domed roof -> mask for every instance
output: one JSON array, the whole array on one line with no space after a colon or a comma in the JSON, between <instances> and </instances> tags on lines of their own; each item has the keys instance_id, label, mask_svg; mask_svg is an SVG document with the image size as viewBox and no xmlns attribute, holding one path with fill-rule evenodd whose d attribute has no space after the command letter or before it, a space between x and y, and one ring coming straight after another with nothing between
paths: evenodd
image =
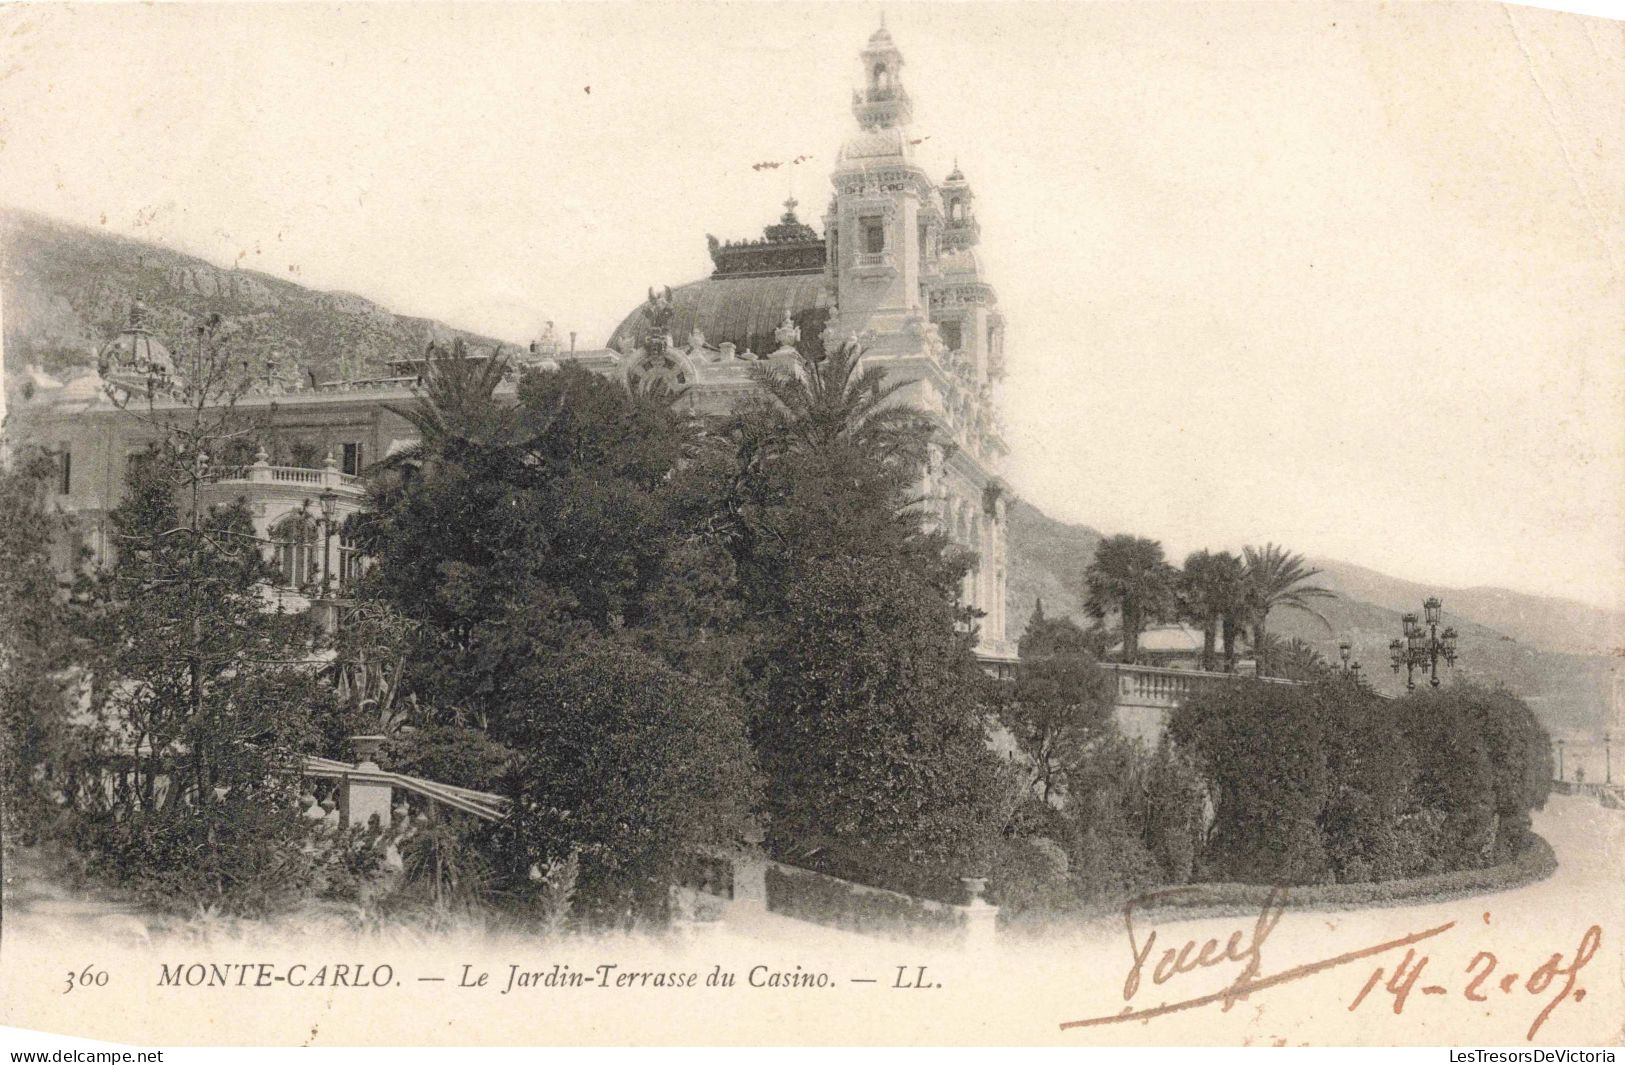
<instances>
[{"instance_id":1,"label":"domed roof","mask_svg":"<svg viewBox=\"0 0 1625 1065\"><path fill-rule=\"evenodd\" d=\"M98 369L103 377L115 374L168 378L174 375L173 358L166 346L152 336L147 327L147 307L140 301L136 301L131 307L128 326L105 345L98 354Z\"/></svg>"},{"instance_id":2,"label":"domed roof","mask_svg":"<svg viewBox=\"0 0 1625 1065\"><path fill-rule=\"evenodd\" d=\"M696 329L702 332L707 346L715 348L724 342L732 342L738 350L766 354L779 347L773 333L788 315L801 331L800 350L815 357L823 353L822 335L829 318L830 301L823 272L770 276L729 276L705 278L671 290L672 318L668 329L675 345L685 347ZM613 332L608 346L624 351L641 346L651 331L652 323L645 304L634 309Z\"/></svg>"}]
</instances>

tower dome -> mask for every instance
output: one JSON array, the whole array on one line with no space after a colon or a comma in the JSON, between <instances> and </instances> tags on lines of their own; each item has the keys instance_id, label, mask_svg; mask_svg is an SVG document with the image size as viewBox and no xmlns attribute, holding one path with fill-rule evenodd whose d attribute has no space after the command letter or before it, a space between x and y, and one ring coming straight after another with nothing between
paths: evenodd
<instances>
[{"instance_id":1,"label":"tower dome","mask_svg":"<svg viewBox=\"0 0 1625 1065\"><path fill-rule=\"evenodd\" d=\"M148 309L141 300L132 303L126 328L100 349L98 356L98 373L106 380L126 385L134 384L143 389L150 383L167 385L174 376L174 361L168 348L153 336L148 327Z\"/></svg>"}]
</instances>

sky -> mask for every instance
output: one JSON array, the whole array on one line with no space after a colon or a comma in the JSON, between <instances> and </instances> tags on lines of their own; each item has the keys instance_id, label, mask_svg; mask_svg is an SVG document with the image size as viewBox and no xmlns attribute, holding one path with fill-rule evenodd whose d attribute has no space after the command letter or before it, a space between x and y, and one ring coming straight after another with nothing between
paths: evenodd
<instances>
[{"instance_id":1,"label":"sky","mask_svg":"<svg viewBox=\"0 0 1625 1065\"><path fill-rule=\"evenodd\" d=\"M1619 22L1502 5L895 4L884 12L906 64L921 162L940 179L957 161L976 190L984 261L1006 316L1009 375L1003 389L1015 492L1057 518L1161 539L1170 555L1271 541L1442 587L1496 585L1625 608L1625 35ZM679 284L710 272L704 236L756 237L793 191L804 218L820 225L835 150L854 127L848 106L860 49L881 18L875 4L22 6L0 9L0 201L318 287L357 292L393 308L523 343L548 320L600 347L650 285Z\"/></svg>"}]
</instances>

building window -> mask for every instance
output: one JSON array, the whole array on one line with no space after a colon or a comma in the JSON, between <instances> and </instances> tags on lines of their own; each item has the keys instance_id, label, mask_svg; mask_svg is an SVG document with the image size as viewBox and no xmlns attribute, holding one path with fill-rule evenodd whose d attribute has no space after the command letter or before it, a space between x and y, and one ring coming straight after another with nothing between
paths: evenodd
<instances>
[{"instance_id":1,"label":"building window","mask_svg":"<svg viewBox=\"0 0 1625 1065\"><path fill-rule=\"evenodd\" d=\"M72 485L72 460L71 451L64 445L58 453L58 495L71 495Z\"/></svg>"},{"instance_id":2,"label":"building window","mask_svg":"<svg viewBox=\"0 0 1625 1065\"><path fill-rule=\"evenodd\" d=\"M347 533L340 533L338 547L338 567L337 578L340 589L349 589L361 574L362 556L351 535Z\"/></svg>"},{"instance_id":3,"label":"building window","mask_svg":"<svg viewBox=\"0 0 1625 1065\"><path fill-rule=\"evenodd\" d=\"M885 228L883 220L878 218L864 218L861 223L862 231L864 235L864 250L866 254L874 255L883 253L885 249Z\"/></svg>"},{"instance_id":4,"label":"building window","mask_svg":"<svg viewBox=\"0 0 1625 1065\"><path fill-rule=\"evenodd\" d=\"M319 576L319 545L315 520L303 514L292 514L276 524L271 530L275 565L285 586L295 589L317 582Z\"/></svg>"},{"instance_id":5,"label":"building window","mask_svg":"<svg viewBox=\"0 0 1625 1065\"><path fill-rule=\"evenodd\" d=\"M961 323L956 320L937 323L939 332L947 349L951 351L961 350L963 342Z\"/></svg>"},{"instance_id":6,"label":"building window","mask_svg":"<svg viewBox=\"0 0 1625 1065\"><path fill-rule=\"evenodd\" d=\"M287 465L298 468L321 469L325 462L325 454L323 449L315 443L307 440L295 440L289 445Z\"/></svg>"},{"instance_id":7,"label":"building window","mask_svg":"<svg viewBox=\"0 0 1625 1065\"><path fill-rule=\"evenodd\" d=\"M359 442L342 444L342 461L341 470L345 475L358 476L362 473L363 457L363 445Z\"/></svg>"}]
</instances>

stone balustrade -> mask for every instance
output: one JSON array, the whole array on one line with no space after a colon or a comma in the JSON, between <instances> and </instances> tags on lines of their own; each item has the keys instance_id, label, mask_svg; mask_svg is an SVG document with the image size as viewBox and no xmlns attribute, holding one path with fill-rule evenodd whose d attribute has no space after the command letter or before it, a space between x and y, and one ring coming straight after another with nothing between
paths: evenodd
<instances>
[{"instance_id":1,"label":"stone balustrade","mask_svg":"<svg viewBox=\"0 0 1625 1065\"><path fill-rule=\"evenodd\" d=\"M1140 706L1173 709L1194 692L1243 677L1274 684L1295 684L1283 678L1259 677L1243 674L1201 671L1107 662L1101 667L1114 674L1117 686L1117 702L1119 706Z\"/></svg>"},{"instance_id":2,"label":"stone balustrade","mask_svg":"<svg viewBox=\"0 0 1625 1065\"><path fill-rule=\"evenodd\" d=\"M1260 680L1266 683L1291 685L1297 682L1279 678L1260 678L1246 675L1106 662L1102 668L1113 674L1116 685L1115 703L1117 723L1125 735L1152 745L1156 744L1164 732L1169 714L1194 693L1242 678Z\"/></svg>"},{"instance_id":3,"label":"stone balustrade","mask_svg":"<svg viewBox=\"0 0 1625 1065\"><path fill-rule=\"evenodd\" d=\"M257 464L222 467L210 471L208 480L214 483L242 482L264 484L286 484L341 488L361 488L361 478L331 469Z\"/></svg>"}]
</instances>

